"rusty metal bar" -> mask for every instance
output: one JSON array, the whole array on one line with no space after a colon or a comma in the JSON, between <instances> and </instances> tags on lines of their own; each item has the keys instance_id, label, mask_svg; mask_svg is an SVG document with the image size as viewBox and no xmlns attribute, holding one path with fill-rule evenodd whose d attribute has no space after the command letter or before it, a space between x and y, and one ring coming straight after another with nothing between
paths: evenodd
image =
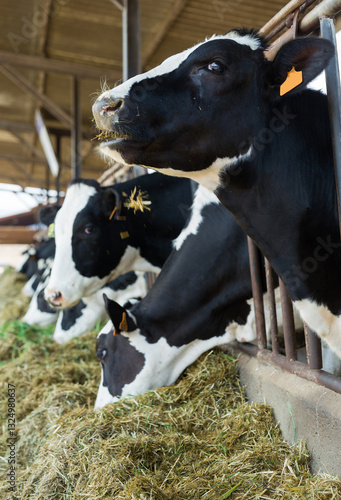
<instances>
[{"instance_id":1,"label":"rusty metal bar","mask_svg":"<svg viewBox=\"0 0 341 500\"><path fill-rule=\"evenodd\" d=\"M268 260L265 258L265 267L267 288L270 317L270 329L271 335L272 351L275 353L279 353L278 332L277 316L276 307L276 302L274 288L274 272Z\"/></svg>"},{"instance_id":2,"label":"rusty metal bar","mask_svg":"<svg viewBox=\"0 0 341 500\"><path fill-rule=\"evenodd\" d=\"M72 143L71 152L72 157L71 166L71 175L72 179L75 179L81 177L81 165L82 161L81 150L81 116L80 93L80 81L76 78L72 78L72 97L73 119L73 126L71 130L71 145Z\"/></svg>"},{"instance_id":3,"label":"rusty metal bar","mask_svg":"<svg viewBox=\"0 0 341 500\"><path fill-rule=\"evenodd\" d=\"M304 1L300 0L292 0L287 4L271 19L261 28L259 32L261 36L266 37L272 31L280 24L286 21L288 16L293 13L296 9L300 7Z\"/></svg>"},{"instance_id":4,"label":"rusty metal bar","mask_svg":"<svg viewBox=\"0 0 341 500\"><path fill-rule=\"evenodd\" d=\"M322 369L322 355L321 342L314 331L309 328L308 325L304 324L304 330L306 346L306 351L308 364L311 369Z\"/></svg>"},{"instance_id":5,"label":"rusty metal bar","mask_svg":"<svg viewBox=\"0 0 341 500\"><path fill-rule=\"evenodd\" d=\"M293 9L291 13L286 18L284 17L282 22L281 22L272 29L272 31L268 31L266 28L266 24L260 31L260 34L264 37L267 42L272 39L285 28L289 28L292 24L294 17L294 12L301 14L305 12L312 4L316 2L316 0L307 0L303 2L302 1L300 6Z\"/></svg>"},{"instance_id":6,"label":"rusty metal bar","mask_svg":"<svg viewBox=\"0 0 341 500\"><path fill-rule=\"evenodd\" d=\"M335 16L339 12L341 11L341 0L324 0L315 7L299 21L297 33L300 36L304 36L309 34L319 28L320 18L324 16L329 17ZM293 39L294 35L293 27L291 27L272 44L266 52L266 56L269 60L273 59L278 51L284 44ZM261 35L264 31L265 25L260 31Z\"/></svg>"},{"instance_id":7,"label":"rusty metal bar","mask_svg":"<svg viewBox=\"0 0 341 500\"><path fill-rule=\"evenodd\" d=\"M275 354L267 350L257 350L257 347L252 344L244 343L238 343L237 349L257 359L262 362L277 366L287 371L307 380L323 386L336 392L341 394L341 378L331 374L322 370L312 370L305 364L298 361L290 361L284 356L280 354Z\"/></svg>"},{"instance_id":8,"label":"rusty metal bar","mask_svg":"<svg viewBox=\"0 0 341 500\"><path fill-rule=\"evenodd\" d=\"M297 358L295 346L295 327L293 313L293 308L291 300L288 294L287 290L283 281L279 277L279 282L280 290L282 311L283 321L283 331L285 346L285 350L286 356L288 360L296 360Z\"/></svg>"},{"instance_id":9,"label":"rusty metal bar","mask_svg":"<svg viewBox=\"0 0 341 500\"><path fill-rule=\"evenodd\" d=\"M334 44L335 48L335 55L334 55L325 71L328 103L331 129L333 147L334 163L334 168L336 184L338 205L338 209L340 233L341 233L341 92L339 68L338 64L337 49L335 34L335 27L332 19L323 18L320 22L321 26L321 36Z\"/></svg>"},{"instance_id":10,"label":"rusty metal bar","mask_svg":"<svg viewBox=\"0 0 341 500\"><path fill-rule=\"evenodd\" d=\"M263 292L261 284L260 261L260 253L257 247L251 238L247 236L250 265L250 272L251 276L252 292L254 304L257 335L259 349L265 349L267 345L263 298Z\"/></svg>"}]
</instances>

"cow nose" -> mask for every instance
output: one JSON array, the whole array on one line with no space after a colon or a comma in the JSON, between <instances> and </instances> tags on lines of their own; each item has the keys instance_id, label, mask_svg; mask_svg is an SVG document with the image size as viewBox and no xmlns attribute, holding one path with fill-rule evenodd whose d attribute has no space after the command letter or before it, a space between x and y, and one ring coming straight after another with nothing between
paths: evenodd
<instances>
[{"instance_id":1,"label":"cow nose","mask_svg":"<svg viewBox=\"0 0 341 500\"><path fill-rule=\"evenodd\" d=\"M117 99L98 99L94 104L92 109L94 118L95 118L96 124L99 129L103 129L107 128L109 122L112 118L116 118L118 111L124 106L124 101L121 97Z\"/></svg>"},{"instance_id":2,"label":"cow nose","mask_svg":"<svg viewBox=\"0 0 341 500\"><path fill-rule=\"evenodd\" d=\"M44 293L45 299L46 301L54 307L61 307L63 302L63 298L62 293L58 291L50 290L45 289L45 295Z\"/></svg>"}]
</instances>

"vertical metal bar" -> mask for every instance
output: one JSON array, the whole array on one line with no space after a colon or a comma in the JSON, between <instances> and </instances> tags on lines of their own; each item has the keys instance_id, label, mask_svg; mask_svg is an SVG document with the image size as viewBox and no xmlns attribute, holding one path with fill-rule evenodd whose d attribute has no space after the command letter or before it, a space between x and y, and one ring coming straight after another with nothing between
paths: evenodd
<instances>
[{"instance_id":1,"label":"vertical metal bar","mask_svg":"<svg viewBox=\"0 0 341 500\"><path fill-rule=\"evenodd\" d=\"M249 254L252 291L254 303L256 327L257 332L258 346L259 350L266 349L267 345L266 334L263 298L263 292L261 284L260 261L260 256L258 248L250 237L247 237Z\"/></svg>"},{"instance_id":2,"label":"vertical metal bar","mask_svg":"<svg viewBox=\"0 0 341 500\"><path fill-rule=\"evenodd\" d=\"M60 202L60 184L61 168L62 170L61 163L61 137L58 133L56 136L56 157L59 164L59 170L56 179L56 193L57 191L56 202L58 206Z\"/></svg>"},{"instance_id":3,"label":"vertical metal bar","mask_svg":"<svg viewBox=\"0 0 341 500\"><path fill-rule=\"evenodd\" d=\"M46 193L47 203L49 203L49 199L50 181L50 170L49 165L46 165Z\"/></svg>"},{"instance_id":4,"label":"vertical metal bar","mask_svg":"<svg viewBox=\"0 0 341 500\"><path fill-rule=\"evenodd\" d=\"M73 126L71 130L71 177L73 179L81 177L81 159L82 161L81 152L81 116L80 93L80 83L78 78L72 77L72 94L73 122Z\"/></svg>"},{"instance_id":5,"label":"vertical metal bar","mask_svg":"<svg viewBox=\"0 0 341 500\"><path fill-rule=\"evenodd\" d=\"M277 354L279 353L278 332L277 318L276 307L276 303L274 289L274 272L268 260L266 258L265 261L266 280L267 286L268 298L270 317L270 327L271 335L272 349L273 353Z\"/></svg>"},{"instance_id":6,"label":"vertical metal bar","mask_svg":"<svg viewBox=\"0 0 341 500\"><path fill-rule=\"evenodd\" d=\"M141 72L141 40L140 17L140 0L124 0L122 18L123 53L123 79L124 81Z\"/></svg>"},{"instance_id":7,"label":"vertical metal bar","mask_svg":"<svg viewBox=\"0 0 341 500\"><path fill-rule=\"evenodd\" d=\"M304 330L306 345L307 360L308 362L309 368L314 369L322 369L322 356L321 341L317 336L314 331L309 328L308 325L304 324Z\"/></svg>"},{"instance_id":8,"label":"vertical metal bar","mask_svg":"<svg viewBox=\"0 0 341 500\"><path fill-rule=\"evenodd\" d=\"M337 192L339 220L340 234L341 232L341 91L340 78L337 54L337 48L335 34L335 28L333 19L327 18L322 18L320 21L321 36L334 44L335 50L335 54L330 61L325 71L326 79L327 95L330 119L334 159L334 164Z\"/></svg>"},{"instance_id":9,"label":"vertical metal bar","mask_svg":"<svg viewBox=\"0 0 341 500\"><path fill-rule=\"evenodd\" d=\"M283 281L279 277L279 282L280 290L282 311L283 321L283 332L284 336L285 348L286 357L290 360L296 360L297 358L295 346L295 327L293 313L293 308L291 300L288 294L287 290Z\"/></svg>"}]
</instances>

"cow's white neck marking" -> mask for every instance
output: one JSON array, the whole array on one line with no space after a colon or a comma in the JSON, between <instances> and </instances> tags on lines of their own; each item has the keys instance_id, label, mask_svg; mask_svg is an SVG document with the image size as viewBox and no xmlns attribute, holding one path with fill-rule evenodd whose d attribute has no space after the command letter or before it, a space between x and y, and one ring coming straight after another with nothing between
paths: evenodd
<instances>
[{"instance_id":1,"label":"cow's white neck marking","mask_svg":"<svg viewBox=\"0 0 341 500\"><path fill-rule=\"evenodd\" d=\"M217 198L213 193L202 186L199 186L195 194L191 214L191 218L188 224L182 231L179 236L175 239L173 243L173 247L177 250L179 250L186 239L190 234L195 235L197 234L200 225L203 219L202 212L203 208L208 205L212 203L218 204L220 202Z\"/></svg>"},{"instance_id":2,"label":"cow's white neck marking","mask_svg":"<svg viewBox=\"0 0 341 500\"><path fill-rule=\"evenodd\" d=\"M327 307L323 305L320 305L313 301L308 299L304 299L299 301L295 301L294 304L299 311L302 318L316 334L322 338L331 349L333 351L341 358L341 316L334 316Z\"/></svg>"},{"instance_id":3,"label":"cow's white neck marking","mask_svg":"<svg viewBox=\"0 0 341 500\"><path fill-rule=\"evenodd\" d=\"M193 52L199 47L212 40L232 40L242 45L247 45L253 50L259 49L261 44L260 40L250 35L240 35L237 31L232 31L224 35L214 35L210 38L195 45L194 47L187 49L180 53L171 56L165 60L158 66L144 73L135 76L111 90L104 92L98 99L108 99L123 98L127 96L133 84L145 79L154 78L171 72L178 68L189 56ZM148 84L146 81L146 90L148 90Z\"/></svg>"}]
</instances>

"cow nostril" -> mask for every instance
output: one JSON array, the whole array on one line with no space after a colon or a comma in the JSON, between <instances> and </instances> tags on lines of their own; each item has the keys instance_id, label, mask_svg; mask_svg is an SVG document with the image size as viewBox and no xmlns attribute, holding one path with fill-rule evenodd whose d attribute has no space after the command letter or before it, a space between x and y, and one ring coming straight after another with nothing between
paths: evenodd
<instances>
[{"instance_id":1,"label":"cow nostril","mask_svg":"<svg viewBox=\"0 0 341 500\"><path fill-rule=\"evenodd\" d=\"M109 116L113 114L117 111L123 106L124 102L124 100L122 99L118 99L114 101L109 105L105 106L104 106L101 112L102 115L105 114Z\"/></svg>"},{"instance_id":2,"label":"cow nostril","mask_svg":"<svg viewBox=\"0 0 341 500\"><path fill-rule=\"evenodd\" d=\"M60 306L62 302L62 296L61 292L53 292L47 296L47 301L54 306Z\"/></svg>"}]
</instances>

